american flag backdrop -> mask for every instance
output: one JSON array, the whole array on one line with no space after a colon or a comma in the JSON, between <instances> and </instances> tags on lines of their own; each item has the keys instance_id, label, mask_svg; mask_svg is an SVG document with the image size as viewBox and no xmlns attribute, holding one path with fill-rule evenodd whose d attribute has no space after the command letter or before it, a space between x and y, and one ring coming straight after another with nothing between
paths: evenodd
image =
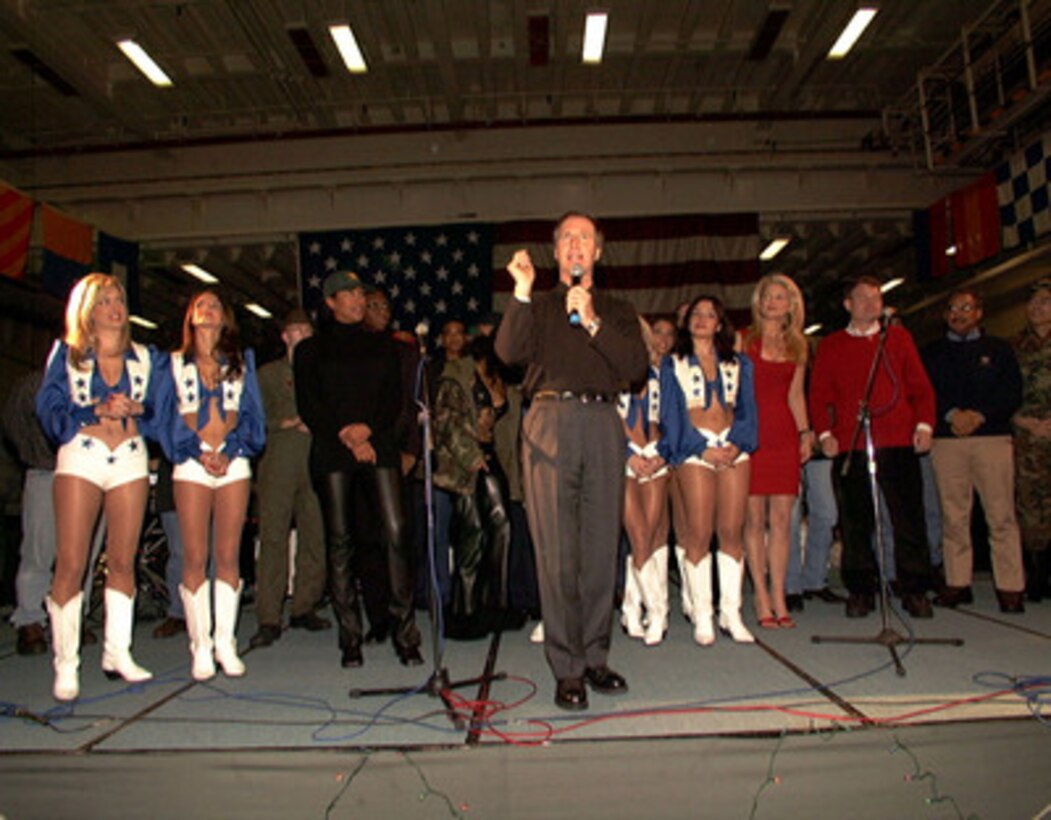
<instances>
[{"instance_id":1,"label":"american flag backdrop","mask_svg":"<svg viewBox=\"0 0 1051 820\"><path fill-rule=\"evenodd\" d=\"M300 277L304 308L316 319L323 302L322 284L327 275L337 270L354 271L367 283L371 283L386 291L392 306L392 328L411 331L422 321L437 329L447 321L457 319L470 326L491 311L492 226L488 224L451 224L435 226L421 226L303 233L299 235Z\"/></svg>"},{"instance_id":2,"label":"american flag backdrop","mask_svg":"<svg viewBox=\"0 0 1051 820\"><path fill-rule=\"evenodd\" d=\"M335 270L352 270L389 293L397 328L412 330L422 320L437 328L448 319L462 319L468 327L493 309L501 311L513 288L506 266L516 249L527 248L538 271L537 289L548 289L556 280L552 235L555 219L486 223L300 233L301 282L304 308L315 313L322 303L321 286L326 275ZM672 314L679 304L702 293L716 294L726 303L735 325L748 321L751 292L759 275L759 237L757 213L733 214L684 214L667 216L599 218L606 240L596 276L600 288L632 303L641 315Z\"/></svg>"}]
</instances>

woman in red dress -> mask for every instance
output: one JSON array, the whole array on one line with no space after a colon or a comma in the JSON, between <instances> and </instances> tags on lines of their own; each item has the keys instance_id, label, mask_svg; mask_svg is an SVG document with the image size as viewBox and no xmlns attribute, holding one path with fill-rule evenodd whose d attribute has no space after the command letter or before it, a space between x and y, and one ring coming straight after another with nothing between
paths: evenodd
<instances>
[{"instance_id":1,"label":"woman in red dress","mask_svg":"<svg viewBox=\"0 0 1051 820\"><path fill-rule=\"evenodd\" d=\"M754 603L759 624L764 628L794 628L796 624L789 614L785 597L785 585L789 556L791 511L799 488L801 464L810 457L812 440L804 393L804 378L807 348L803 332L804 303L799 289L792 280L781 274L770 274L758 282L751 300L753 323L739 338L739 347L754 361L755 393L759 422L759 447L753 455L745 530L746 552L755 591Z\"/></svg>"}]
</instances>

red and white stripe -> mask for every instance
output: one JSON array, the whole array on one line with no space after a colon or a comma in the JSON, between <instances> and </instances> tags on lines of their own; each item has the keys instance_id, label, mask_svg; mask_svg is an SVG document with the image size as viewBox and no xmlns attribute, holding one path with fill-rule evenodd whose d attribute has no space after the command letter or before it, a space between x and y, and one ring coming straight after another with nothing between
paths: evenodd
<instances>
[{"instance_id":1,"label":"red and white stripe","mask_svg":"<svg viewBox=\"0 0 1051 820\"><path fill-rule=\"evenodd\" d=\"M759 274L759 241L757 213L739 214L693 214L652 217L599 219L605 239L601 260L596 267L596 282L602 290L632 303L639 313L650 317L673 314L678 305L704 293L720 297L726 305L735 324L750 321L750 297ZM556 283L557 272L553 256L553 220L533 220L495 224L492 285L494 310L502 311L514 286L505 268L516 250L523 248L529 252L538 271L537 290L545 290Z\"/></svg>"}]
</instances>

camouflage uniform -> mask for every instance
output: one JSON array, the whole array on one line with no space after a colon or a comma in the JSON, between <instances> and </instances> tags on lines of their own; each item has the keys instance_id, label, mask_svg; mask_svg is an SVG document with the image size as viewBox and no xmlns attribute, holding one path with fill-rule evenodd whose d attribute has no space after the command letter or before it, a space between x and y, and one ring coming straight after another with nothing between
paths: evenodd
<instances>
[{"instance_id":1,"label":"camouflage uniform","mask_svg":"<svg viewBox=\"0 0 1051 820\"><path fill-rule=\"evenodd\" d=\"M1016 425L1014 433L1015 451L1017 512L1025 550L1035 552L1047 550L1051 536L1051 439L1037 439ZM1041 339L1030 325L1013 341L1023 379L1023 402L1016 415L1040 418L1051 417L1051 336Z\"/></svg>"}]
</instances>

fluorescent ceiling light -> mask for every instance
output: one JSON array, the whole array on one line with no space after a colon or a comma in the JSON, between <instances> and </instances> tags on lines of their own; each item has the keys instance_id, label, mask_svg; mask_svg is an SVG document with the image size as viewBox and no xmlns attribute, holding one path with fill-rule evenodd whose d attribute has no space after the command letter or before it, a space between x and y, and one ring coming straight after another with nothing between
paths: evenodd
<instances>
[{"instance_id":1,"label":"fluorescent ceiling light","mask_svg":"<svg viewBox=\"0 0 1051 820\"><path fill-rule=\"evenodd\" d=\"M354 73L365 73L368 69L365 59L358 45L352 29L346 24L338 24L329 26L330 33L349 72Z\"/></svg>"},{"instance_id":2,"label":"fluorescent ceiling light","mask_svg":"<svg viewBox=\"0 0 1051 820\"><path fill-rule=\"evenodd\" d=\"M267 319L272 318L272 313L260 305L254 302L245 304L245 309L260 318Z\"/></svg>"},{"instance_id":3,"label":"fluorescent ceiling light","mask_svg":"<svg viewBox=\"0 0 1051 820\"><path fill-rule=\"evenodd\" d=\"M193 263L181 264L181 268L187 273L201 281L207 284L214 284L219 282L219 279L208 271Z\"/></svg>"},{"instance_id":4,"label":"fluorescent ceiling light","mask_svg":"<svg viewBox=\"0 0 1051 820\"><path fill-rule=\"evenodd\" d=\"M828 53L827 58L831 60L841 59L847 55L880 10L872 7L862 7L857 10L840 35Z\"/></svg>"},{"instance_id":5,"label":"fluorescent ceiling light","mask_svg":"<svg viewBox=\"0 0 1051 820\"><path fill-rule=\"evenodd\" d=\"M602 62L608 22L608 12L593 12L586 15L585 28L582 53L582 62L586 64L597 64Z\"/></svg>"},{"instance_id":6,"label":"fluorescent ceiling light","mask_svg":"<svg viewBox=\"0 0 1051 820\"><path fill-rule=\"evenodd\" d=\"M118 41L117 45L129 60L155 85L159 87L172 87L172 81L143 48L131 39Z\"/></svg>"},{"instance_id":7,"label":"fluorescent ceiling light","mask_svg":"<svg viewBox=\"0 0 1051 820\"><path fill-rule=\"evenodd\" d=\"M820 331L823 327L823 323L814 323L805 328L803 332L806 335L812 335Z\"/></svg>"},{"instance_id":8,"label":"fluorescent ceiling light","mask_svg":"<svg viewBox=\"0 0 1051 820\"><path fill-rule=\"evenodd\" d=\"M157 329L158 326L155 322L133 314L129 316L129 322L136 325L150 330Z\"/></svg>"},{"instance_id":9,"label":"fluorescent ceiling light","mask_svg":"<svg viewBox=\"0 0 1051 820\"><path fill-rule=\"evenodd\" d=\"M774 237L760 255L760 260L765 261L769 261L776 257L791 241L790 237Z\"/></svg>"},{"instance_id":10,"label":"fluorescent ceiling light","mask_svg":"<svg viewBox=\"0 0 1051 820\"><path fill-rule=\"evenodd\" d=\"M904 278L900 277L892 279L882 285L880 289L882 293L886 293L904 283Z\"/></svg>"}]
</instances>

